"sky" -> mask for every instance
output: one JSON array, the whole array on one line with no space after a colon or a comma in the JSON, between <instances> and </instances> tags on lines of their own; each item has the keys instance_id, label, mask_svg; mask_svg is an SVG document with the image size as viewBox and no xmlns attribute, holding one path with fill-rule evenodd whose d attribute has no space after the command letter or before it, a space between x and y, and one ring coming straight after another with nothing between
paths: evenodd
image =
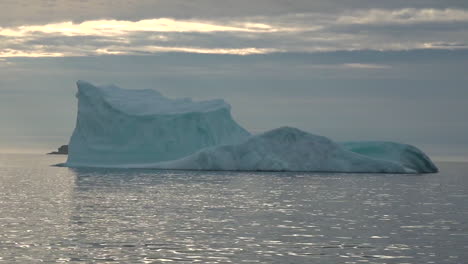
<instances>
[{"instance_id":1,"label":"sky","mask_svg":"<svg viewBox=\"0 0 468 264\"><path fill-rule=\"evenodd\" d=\"M113 84L130 89L153 88L170 97L192 97L198 100L223 98L231 104L233 117L247 129L255 133L286 125L292 126L339 141L362 140L387 140L410 143L437 157L468 157L468 1L404 0L381 1L369 0L257 0L253 1L201 0L195 1L165 0L1 0L0 6L0 152L23 151L47 151L67 143L75 125L76 113L76 80L85 80L98 84Z\"/></svg>"}]
</instances>

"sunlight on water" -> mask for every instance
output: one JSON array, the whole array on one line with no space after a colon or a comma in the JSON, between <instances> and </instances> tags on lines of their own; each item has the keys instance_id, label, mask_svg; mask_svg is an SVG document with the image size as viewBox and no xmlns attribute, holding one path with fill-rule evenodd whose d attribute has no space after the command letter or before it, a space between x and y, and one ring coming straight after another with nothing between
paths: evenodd
<instances>
[{"instance_id":1,"label":"sunlight on water","mask_svg":"<svg viewBox=\"0 0 468 264\"><path fill-rule=\"evenodd\" d=\"M65 157L17 154L0 156L0 262L9 263L138 263L191 262L208 263L461 263L468 258L468 180L466 163L440 163L441 173L430 175L364 175L342 174L201 172L138 170L74 169L52 167L48 165L62 162Z\"/></svg>"}]
</instances>

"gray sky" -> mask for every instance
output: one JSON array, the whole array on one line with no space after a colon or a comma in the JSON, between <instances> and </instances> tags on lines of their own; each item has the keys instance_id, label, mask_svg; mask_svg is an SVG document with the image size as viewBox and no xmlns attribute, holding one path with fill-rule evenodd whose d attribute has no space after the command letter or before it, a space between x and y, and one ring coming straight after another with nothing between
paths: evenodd
<instances>
[{"instance_id":1,"label":"gray sky","mask_svg":"<svg viewBox=\"0 0 468 264\"><path fill-rule=\"evenodd\" d=\"M339 140L394 140L414 144L437 156L468 155L468 86L468 1L417 1L372 1L288 0L226 1L214 0L192 1L107 0L93 1L47 1L3 0L0 6L0 150L48 149L67 142L73 129L76 115L75 81L81 79L101 84L113 83L125 88L154 88L171 97L223 98L232 104L234 117L249 130L257 132L285 125L290 125Z\"/></svg>"}]
</instances>

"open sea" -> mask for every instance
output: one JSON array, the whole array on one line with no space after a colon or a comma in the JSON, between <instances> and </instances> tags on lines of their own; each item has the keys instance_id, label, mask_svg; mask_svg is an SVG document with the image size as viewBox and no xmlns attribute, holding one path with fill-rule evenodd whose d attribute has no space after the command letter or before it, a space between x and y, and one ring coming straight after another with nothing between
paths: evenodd
<instances>
[{"instance_id":1,"label":"open sea","mask_svg":"<svg viewBox=\"0 0 468 264\"><path fill-rule=\"evenodd\" d=\"M64 161L67 157L30 154L0 154L0 263L232 263L412 263L417 264L468 263L468 163L437 163L441 172L437 174L417 175L282 173L212 172L104 169L73 169L50 166Z\"/></svg>"}]
</instances>

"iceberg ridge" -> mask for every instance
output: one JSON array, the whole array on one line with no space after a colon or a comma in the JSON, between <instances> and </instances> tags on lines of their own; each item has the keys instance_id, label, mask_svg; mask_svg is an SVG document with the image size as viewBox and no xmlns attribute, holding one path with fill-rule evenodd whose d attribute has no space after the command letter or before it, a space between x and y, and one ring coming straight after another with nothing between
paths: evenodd
<instances>
[{"instance_id":1,"label":"iceberg ridge","mask_svg":"<svg viewBox=\"0 0 468 264\"><path fill-rule=\"evenodd\" d=\"M187 157L178 160L163 162L149 166L154 168L169 169L204 170L263 171L303 171L326 172L373 173L403 173L414 172L394 162L374 159L346 150L326 137L318 136L290 127L283 127L253 136L244 142L237 144L211 147L200 151Z\"/></svg>"}]
</instances>

